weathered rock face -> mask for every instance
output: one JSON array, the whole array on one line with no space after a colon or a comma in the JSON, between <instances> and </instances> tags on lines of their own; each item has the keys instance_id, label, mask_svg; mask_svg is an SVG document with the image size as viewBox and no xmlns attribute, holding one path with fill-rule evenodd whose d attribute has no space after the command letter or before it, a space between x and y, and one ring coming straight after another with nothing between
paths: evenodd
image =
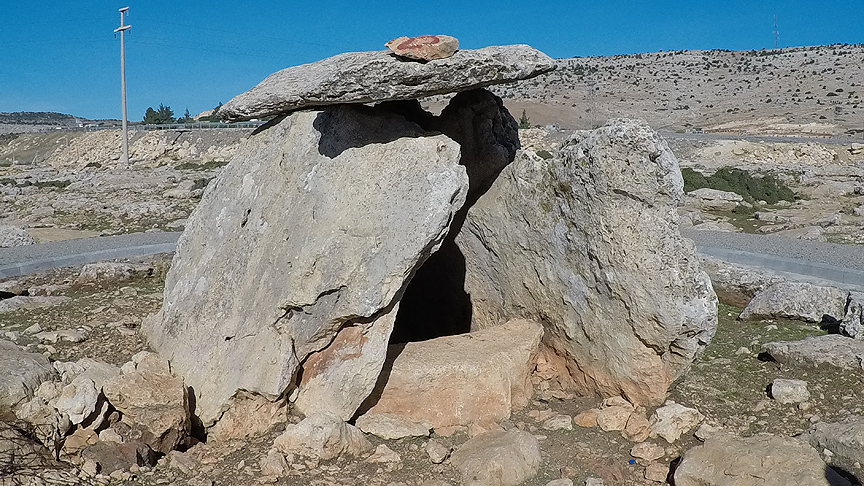
<instances>
[{"instance_id":1,"label":"weathered rock face","mask_svg":"<svg viewBox=\"0 0 864 486\"><path fill-rule=\"evenodd\" d=\"M427 61L447 58L453 55L458 48L459 44L457 39L451 36L443 35L421 35L423 36L410 37L402 36L387 42L385 46L395 54L409 59L422 60Z\"/></svg>"},{"instance_id":2,"label":"weathered rock face","mask_svg":"<svg viewBox=\"0 0 864 486\"><path fill-rule=\"evenodd\" d=\"M563 158L544 160L526 151L504 170L488 191L469 211L466 223L455 241L465 256L466 287L473 304L473 329L490 328L517 316L542 322L547 330L543 342L566 362L563 379L569 387L611 395L624 394L630 401L657 404L663 401L668 385L683 372L712 337L717 323L716 298L707 276L700 269L693 244L678 233L676 207L683 194L683 184L675 158L664 141L646 125L636 121L616 120L593 132L579 134L562 150Z\"/></svg>"},{"instance_id":3,"label":"weathered rock face","mask_svg":"<svg viewBox=\"0 0 864 486\"><path fill-rule=\"evenodd\" d=\"M14 420L15 416L13 409L33 397L34 393L41 383L54 377L55 373L48 359L40 354L25 352L13 343L5 340L0 340L0 420Z\"/></svg>"},{"instance_id":4,"label":"weathered rock face","mask_svg":"<svg viewBox=\"0 0 864 486\"><path fill-rule=\"evenodd\" d=\"M460 50L450 57L425 63L405 61L385 51L345 53L313 63L284 69L269 76L254 88L234 98L220 108L220 116L232 121L277 114L310 107L347 103L364 103L393 100L408 100L438 94L457 92L534 77L555 68L555 61L539 51L524 45L494 46L476 50Z\"/></svg>"},{"instance_id":5,"label":"weathered rock face","mask_svg":"<svg viewBox=\"0 0 864 486\"><path fill-rule=\"evenodd\" d=\"M821 323L826 319L830 321L840 321L843 317L849 292L833 287L818 286L802 282L779 282L762 291L758 292L740 315L740 319L748 319L778 317L783 317L815 323Z\"/></svg>"},{"instance_id":6,"label":"weathered rock face","mask_svg":"<svg viewBox=\"0 0 864 486\"><path fill-rule=\"evenodd\" d=\"M831 464L841 468L848 472L856 474L858 480L864 479L864 473L860 473L860 467L864 458L864 417L858 416L852 416L840 422L832 423L817 423L808 433L803 436L813 447L819 451L830 450Z\"/></svg>"},{"instance_id":7,"label":"weathered rock face","mask_svg":"<svg viewBox=\"0 0 864 486\"><path fill-rule=\"evenodd\" d=\"M701 486L705 485L728 486L783 486L792 484L820 486L836 486L851 484L820 460L818 452L805 442L790 438L767 435L739 438L724 433L706 440L704 444L693 448L685 452L676 470L674 477L676 486Z\"/></svg>"},{"instance_id":8,"label":"weathered rock face","mask_svg":"<svg viewBox=\"0 0 864 486\"><path fill-rule=\"evenodd\" d=\"M390 414L421 422L426 422L437 428L456 425L487 424L509 418L512 409L525 407L532 393L530 374L543 330L539 324L524 320L513 320L503 325L473 333L391 346L387 366L386 383L369 398L376 403L368 410L369 415Z\"/></svg>"},{"instance_id":9,"label":"weathered rock face","mask_svg":"<svg viewBox=\"0 0 864 486\"><path fill-rule=\"evenodd\" d=\"M239 389L277 399L294 383L300 364L316 353L302 373L304 412L349 418L372 389L380 371L395 313L395 299L417 267L442 243L455 212L463 205L469 184L465 169L459 165L459 145L443 135L433 135L383 108L339 106L319 111L297 112L251 138L208 189L187 224L167 279L162 312L142 326L152 345L196 391L198 414L206 426L217 420L226 403Z\"/></svg>"}]
</instances>

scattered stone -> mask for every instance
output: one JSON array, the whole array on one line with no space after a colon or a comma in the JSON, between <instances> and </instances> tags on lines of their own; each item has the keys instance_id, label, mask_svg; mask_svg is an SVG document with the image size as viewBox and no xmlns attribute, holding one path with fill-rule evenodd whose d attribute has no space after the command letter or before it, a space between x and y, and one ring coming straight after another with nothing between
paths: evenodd
<instances>
[{"instance_id":1,"label":"scattered stone","mask_svg":"<svg viewBox=\"0 0 864 486\"><path fill-rule=\"evenodd\" d=\"M632 442L643 442L650 436L651 425L647 418L641 413L633 412L628 419L625 427L621 435L626 439Z\"/></svg>"},{"instance_id":2,"label":"scattered stone","mask_svg":"<svg viewBox=\"0 0 864 486\"><path fill-rule=\"evenodd\" d=\"M305 417L299 424L289 424L286 429L274 442L274 446L278 451L288 455L298 455L325 460L333 459L344 454L358 456L374 448L360 430L338 419L324 416Z\"/></svg>"},{"instance_id":3,"label":"scattered stone","mask_svg":"<svg viewBox=\"0 0 864 486\"><path fill-rule=\"evenodd\" d=\"M763 291L758 292L740 315L739 319L761 319L779 317L801 320L814 323L822 323L826 316L831 320L838 321L842 319L844 315L848 292L834 287L819 286L803 282L781 282L772 285Z\"/></svg>"},{"instance_id":4,"label":"scattered stone","mask_svg":"<svg viewBox=\"0 0 864 486\"><path fill-rule=\"evenodd\" d=\"M99 397L100 391L96 389L94 381L84 377L78 377L62 389L60 395L49 403L61 413L67 415L72 423L76 425L82 423L96 411L96 407Z\"/></svg>"},{"instance_id":5,"label":"scattered stone","mask_svg":"<svg viewBox=\"0 0 864 486\"><path fill-rule=\"evenodd\" d=\"M864 341L864 292L850 292L846 306L845 315L839 326L839 330L843 335Z\"/></svg>"},{"instance_id":6,"label":"scattered stone","mask_svg":"<svg viewBox=\"0 0 864 486\"><path fill-rule=\"evenodd\" d=\"M547 430L573 430L573 423L572 419L569 415L557 414L544 421L541 427Z\"/></svg>"},{"instance_id":7,"label":"scattered stone","mask_svg":"<svg viewBox=\"0 0 864 486\"><path fill-rule=\"evenodd\" d=\"M807 382L802 380L775 378L770 385L770 396L779 403L784 404L789 404L805 402L810 398L810 394L807 388Z\"/></svg>"},{"instance_id":8,"label":"scattered stone","mask_svg":"<svg viewBox=\"0 0 864 486\"><path fill-rule=\"evenodd\" d=\"M437 439L431 439L426 443L425 450L430 459L433 464L439 464L445 461L450 455L453 449Z\"/></svg>"},{"instance_id":9,"label":"scattered stone","mask_svg":"<svg viewBox=\"0 0 864 486\"><path fill-rule=\"evenodd\" d=\"M808 368L817 368L823 365L850 371L859 371L863 369L862 362L864 358L864 342L835 334L830 334L819 336L811 336L799 341L784 341L768 343L763 346L763 351L772 357L775 361L795 367Z\"/></svg>"},{"instance_id":10,"label":"scattered stone","mask_svg":"<svg viewBox=\"0 0 864 486\"><path fill-rule=\"evenodd\" d=\"M33 336L43 342L57 343L57 342L61 341L73 343L79 343L85 341L85 335L83 332L75 330L63 329L64 330L50 331L45 331L37 333Z\"/></svg>"},{"instance_id":11,"label":"scattered stone","mask_svg":"<svg viewBox=\"0 0 864 486\"><path fill-rule=\"evenodd\" d=\"M366 459L367 462L378 463L390 463L401 462L401 458L398 453L395 452L384 444L379 444L376 448L372 455Z\"/></svg>"},{"instance_id":12,"label":"scattered stone","mask_svg":"<svg viewBox=\"0 0 864 486\"><path fill-rule=\"evenodd\" d=\"M188 437L191 430L191 421L188 397L188 390L182 379L171 374L167 363L154 353L142 351L121 368L122 374L104 383L103 390L105 396L113 406L123 414L122 421L130 426L137 435L156 452L166 454L177 447Z\"/></svg>"},{"instance_id":13,"label":"scattered stone","mask_svg":"<svg viewBox=\"0 0 864 486\"><path fill-rule=\"evenodd\" d=\"M783 486L792 484L818 486L849 486L849 482L824 464L816 450L806 443L795 439L763 434L743 439L726 434L720 434L707 440L704 444L694 447L684 453L674 475L675 486L702 486L708 484L722 486Z\"/></svg>"},{"instance_id":14,"label":"scattered stone","mask_svg":"<svg viewBox=\"0 0 864 486\"><path fill-rule=\"evenodd\" d=\"M546 482L546 486L573 486L574 484L572 480L567 478L562 478L558 479L552 480L547 483Z\"/></svg>"},{"instance_id":15,"label":"scattered stone","mask_svg":"<svg viewBox=\"0 0 864 486\"><path fill-rule=\"evenodd\" d=\"M662 446L649 442L643 442L637 444L632 447L630 452L631 456L648 461L653 461L663 457L665 454L665 450Z\"/></svg>"},{"instance_id":16,"label":"scattered stone","mask_svg":"<svg viewBox=\"0 0 864 486\"><path fill-rule=\"evenodd\" d=\"M587 478L585 482L585 486L604 486L604 481L600 478Z\"/></svg>"},{"instance_id":17,"label":"scattered stone","mask_svg":"<svg viewBox=\"0 0 864 486\"><path fill-rule=\"evenodd\" d=\"M673 443L685 433L693 429L697 426L704 420L704 416L695 409L686 407L682 405L672 402L667 402L667 404L655 410L650 419L651 425L650 437L654 438L658 436L664 438L669 444Z\"/></svg>"},{"instance_id":18,"label":"scattered stone","mask_svg":"<svg viewBox=\"0 0 864 486\"><path fill-rule=\"evenodd\" d=\"M557 156L546 160L524 152L502 171L487 193L470 209L464 227L455 239L466 261L465 290L471 295L473 327L486 328L516 316L532 316L547 328L543 342L558 355L559 380L564 388L606 395L622 395L634 403L660 404L671 382L688 369L694 357L708 344L716 326L717 300L707 276L700 269L693 242L679 235L677 207L684 193L678 163L666 142L644 123L632 120L614 120L593 132L577 132ZM633 214L641 215L637 225Z\"/></svg>"},{"instance_id":19,"label":"scattered stone","mask_svg":"<svg viewBox=\"0 0 864 486\"><path fill-rule=\"evenodd\" d=\"M37 323L27 327L24 331L24 333L27 334L33 335L41 332L42 331L42 327Z\"/></svg>"},{"instance_id":20,"label":"scattered stone","mask_svg":"<svg viewBox=\"0 0 864 486\"><path fill-rule=\"evenodd\" d=\"M803 437L818 451L831 451L830 464L856 475L858 479L862 480L861 466L864 462L864 417L858 416L851 416L839 422L830 423L824 422L816 423Z\"/></svg>"},{"instance_id":21,"label":"scattered stone","mask_svg":"<svg viewBox=\"0 0 864 486\"><path fill-rule=\"evenodd\" d=\"M539 444L536 438L529 433L517 430L494 431L479 435L469 440L453 453L449 462L461 473L463 482L467 484L481 484L493 486L513 486L521 484L534 476L538 471L541 461Z\"/></svg>"},{"instance_id":22,"label":"scattered stone","mask_svg":"<svg viewBox=\"0 0 864 486\"><path fill-rule=\"evenodd\" d=\"M74 457L83 449L98 442L99 438L97 434L92 430L79 428L70 435L66 436L63 443L62 452L69 457Z\"/></svg>"},{"instance_id":23,"label":"scattered stone","mask_svg":"<svg viewBox=\"0 0 864 486\"><path fill-rule=\"evenodd\" d=\"M475 425L495 422L509 418L511 409L525 407L532 393L530 374L534 357L543 332L542 327L535 322L517 319L498 326L467 334L444 337L392 347L387 363L390 370L388 379L382 390L372 392L377 401L368 414L390 414L430 423L435 429L455 425Z\"/></svg>"},{"instance_id":24,"label":"scattered stone","mask_svg":"<svg viewBox=\"0 0 864 486\"><path fill-rule=\"evenodd\" d=\"M736 193L707 188L701 188L692 191L686 194L688 207L692 206L707 211L732 211L743 202L743 197Z\"/></svg>"},{"instance_id":25,"label":"scattered stone","mask_svg":"<svg viewBox=\"0 0 864 486\"><path fill-rule=\"evenodd\" d=\"M63 296L19 296L11 297L11 298L0 300L0 313L11 312L21 310L25 310L52 307L63 303L69 300L69 297Z\"/></svg>"},{"instance_id":26,"label":"scattered stone","mask_svg":"<svg viewBox=\"0 0 864 486\"><path fill-rule=\"evenodd\" d=\"M169 452L166 456L169 467L179 470L182 473L187 476L197 472L199 466L198 461L190 454L174 450Z\"/></svg>"},{"instance_id":27,"label":"scattered stone","mask_svg":"<svg viewBox=\"0 0 864 486\"><path fill-rule=\"evenodd\" d=\"M31 245L36 243L35 239L30 236L25 229L15 226L0 224L0 248L6 248Z\"/></svg>"},{"instance_id":28,"label":"scattered stone","mask_svg":"<svg viewBox=\"0 0 864 486\"><path fill-rule=\"evenodd\" d=\"M647 465L644 473L645 478L651 481L665 483L670 471L670 467L666 464L652 463Z\"/></svg>"},{"instance_id":29,"label":"scattered stone","mask_svg":"<svg viewBox=\"0 0 864 486\"><path fill-rule=\"evenodd\" d=\"M41 383L57 376L48 359L40 354L25 352L14 343L0 339L0 420L8 419L15 416L13 411L18 405L30 400Z\"/></svg>"},{"instance_id":30,"label":"scattered stone","mask_svg":"<svg viewBox=\"0 0 864 486\"><path fill-rule=\"evenodd\" d=\"M623 431L633 410L632 404L627 406L622 406L618 405L602 408L596 413L597 424L602 431Z\"/></svg>"},{"instance_id":31,"label":"scattered stone","mask_svg":"<svg viewBox=\"0 0 864 486\"><path fill-rule=\"evenodd\" d=\"M71 468L63 463L55 461L52 452L32 439L29 431L0 420L0 484L12 486L36 484L33 480L39 478L47 480L52 471L63 472ZM78 481L74 481L74 476L67 476L54 483L47 484L78 484Z\"/></svg>"},{"instance_id":32,"label":"scattered stone","mask_svg":"<svg viewBox=\"0 0 864 486\"><path fill-rule=\"evenodd\" d=\"M593 427L598 425L597 418L599 410L595 409L589 409L578 414L574 416L573 421L575 425L582 427L588 428Z\"/></svg>"},{"instance_id":33,"label":"scattered stone","mask_svg":"<svg viewBox=\"0 0 864 486\"><path fill-rule=\"evenodd\" d=\"M384 51L343 53L314 63L291 67L272 74L252 89L235 97L221 107L219 115L230 121L258 118L312 107L345 103L367 103L394 100L411 100L427 96L464 91L533 77L556 68L555 60L528 46L514 45L510 46L492 46L475 50L460 50L448 58L426 63L406 62Z\"/></svg>"},{"instance_id":34,"label":"scattered stone","mask_svg":"<svg viewBox=\"0 0 864 486\"><path fill-rule=\"evenodd\" d=\"M15 412L15 416L33 426L34 435L40 442L53 450L57 450L62 443L62 439L71 428L72 424L67 415L62 414L39 397L34 397L18 407Z\"/></svg>"},{"instance_id":35,"label":"scattered stone","mask_svg":"<svg viewBox=\"0 0 864 486\"><path fill-rule=\"evenodd\" d=\"M81 456L85 461L90 460L97 463L102 474L108 475L116 471L127 471L132 465L153 467L156 463L157 457L155 452L146 444L140 441L131 441L122 443L106 442L101 441L87 447L81 451Z\"/></svg>"},{"instance_id":36,"label":"scattered stone","mask_svg":"<svg viewBox=\"0 0 864 486\"><path fill-rule=\"evenodd\" d=\"M288 467L288 464L283 454L275 449L270 449L265 456L262 456L259 465L262 476L273 476L280 477L284 475Z\"/></svg>"},{"instance_id":37,"label":"scattered stone","mask_svg":"<svg viewBox=\"0 0 864 486\"><path fill-rule=\"evenodd\" d=\"M99 473L101 469L98 463L91 459L84 461L81 467L81 471L85 473L89 477L94 477Z\"/></svg>"},{"instance_id":38,"label":"scattered stone","mask_svg":"<svg viewBox=\"0 0 864 486\"><path fill-rule=\"evenodd\" d=\"M357 419L355 423L358 428L365 433L375 435L383 439L392 440L408 437L427 437L431 432L432 426L429 422L413 420L399 415L388 414L367 413Z\"/></svg>"},{"instance_id":39,"label":"scattered stone","mask_svg":"<svg viewBox=\"0 0 864 486\"><path fill-rule=\"evenodd\" d=\"M698 439L704 442L706 440L715 436L719 433L722 433L722 429L709 424L704 421L696 430L693 435Z\"/></svg>"},{"instance_id":40,"label":"scattered stone","mask_svg":"<svg viewBox=\"0 0 864 486\"><path fill-rule=\"evenodd\" d=\"M262 396L247 393L242 391L233 397L228 408L215 425L208 430L208 439L213 439L219 441L224 441L262 435L278 424L283 424L287 419L287 404L285 400L271 401Z\"/></svg>"},{"instance_id":41,"label":"scattered stone","mask_svg":"<svg viewBox=\"0 0 864 486\"><path fill-rule=\"evenodd\" d=\"M384 107L369 108L342 105L318 111L299 111L243 143L236 157L220 172L189 219L167 277L162 311L141 326L152 347L166 357L196 392L196 411L206 427L213 423L239 389L275 399L289 391L301 362L306 363L295 407L305 415L328 414L348 421L372 390L382 368L397 308L394 304L408 277L442 242L455 212L463 205L469 179L459 161L459 146L446 136L429 133ZM248 288L248 294L237 295L238 288Z\"/></svg>"},{"instance_id":42,"label":"scattered stone","mask_svg":"<svg viewBox=\"0 0 864 486\"><path fill-rule=\"evenodd\" d=\"M87 264L83 266L75 281L76 284L80 285L100 283L108 283L115 284L128 281L151 276L154 271L153 265L131 263L115 262L96 262L98 263Z\"/></svg>"},{"instance_id":43,"label":"scattered stone","mask_svg":"<svg viewBox=\"0 0 864 486\"><path fill-rule=\"evenodd\" d=\"M423 35L415 37L409 37L403 36L389 41L384 45L398 56L416 60L428 61L447 58L452 56L458 49L459 44L457 39L453 37L445 35Z\"/></svg>"}]
</instances>

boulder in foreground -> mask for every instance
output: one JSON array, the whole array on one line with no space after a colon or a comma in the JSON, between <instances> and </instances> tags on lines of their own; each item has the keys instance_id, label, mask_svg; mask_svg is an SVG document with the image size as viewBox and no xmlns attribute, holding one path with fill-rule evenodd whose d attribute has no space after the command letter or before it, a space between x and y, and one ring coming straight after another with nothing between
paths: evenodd
<instances>
[{"instance_id":1,"label":"boulder in foreground","mask_svg":"<svg viewBox=\"0 0 864 486\"><path fill-rule=\"evenodd\" d=\"M739 438L724 433L706 440L704 444L692 448L684 453L674 475L675 486L780 486L797 485L820 486L846 486L851 484L821 460L817 451L805 442L796 439L767 435Z\"/></svg>"},{"instance_id":2,"label":"boulder in foreground","mask_svg":"<svg viewBox=\"0 0 864 486\"><path fill-rule=\"evenodd\" d=\"M512 409L525 406L533 393L530 380L534 357L543 332L539 324L525 320L513 320L503 325L477 332L391 346L388 354L386 382L371 395L369 403L375 403L367 413L371 415L387 414L429 424L438 428L456 425L487 424L509 418ZM359 423L367 421L360 416Z\"/></svg>"},{"instance_id":3,"label":"boulder in foreground","mask_svg":"<svg viewBox=\"0 0 864 486\"><path fill-rule=\"evenodd\" d=\"M212 425L227 407L230 399L241 390L276 400L294 386L300 364L306 362L300 386L304 414L324 414L348 420L373 388L383 363L397 307L396 298L412 274L442 243L455 213L464 205L469 179L459 163L459 145L443 135L430 133L387 109L344 105L323 110L295 112L244 142L237 155L209 187L186 225L166 280L162 311L141 326L151 345L196 392L197 413L206 427Z\"/></svg>"},{"instance_id":4,"label":"boulder in foreground","mask_svg":"<svg viewBox=\"0 0 864 486\"><path fill-rule=\"evenodd\" d=\"M676 159L665 141L645 123L633 120L614 120L592 132L578 132L561 151L561 158L544 159L526 150L502 171L487 193L469 210L466 222L456 241L465 258L465 289L471 296L473 311L472 329L490 328L517 317L532 319L545 325L544 345L553 351L545 356L558 369L562 388L624 396L633 403L661 404L672 381L685 372L713 335L717 324L717 300L707 275L702 271L692 241L681 237L678 226L677 206L683 196L683 183Z\"/></svg>"}]
</instances>

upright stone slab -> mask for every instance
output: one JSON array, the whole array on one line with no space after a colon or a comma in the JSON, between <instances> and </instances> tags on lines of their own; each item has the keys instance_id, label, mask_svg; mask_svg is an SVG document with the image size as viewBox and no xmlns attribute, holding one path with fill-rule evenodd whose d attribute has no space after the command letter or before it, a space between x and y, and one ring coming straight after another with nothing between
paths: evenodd
<instances>
[{"instance_id":1,"label":"upright stone slab","mask_svg":"<svg viewBox=\"0 0 864 486\"><path fill-rule=\"evenodd\" d=\"M527 150L516 158L471 209L456 242L465 256L465 286L472 299L474 330L495 326L519 316L545 324L544 344L559 356L562 386L609 395L624 394L631 402L660 404L670 383L683 372L713 336L717 321L717 300L707 275L701 271L692 241L680 237L676 208L683 195L683 184L677 162L664 140L642 122L615 119L596 131L578 133L562 150L560 156L547 161Z\"/></svg>"},{"instance_id":2,"label":"upright stone slab","mask_svg":"<svg viewBox=\"0 0 864 486\"><path fill-rule=\"evenodd\" d=\"M413 123L382 108L338 106L318 111L303 111L275 121L245 142L236 156L207 190L188 222L167 277L162 310L142 327L154 349L170 360L173 370L195 390L197 414L207 426L217 420L233 395L242 390L277 399L294 386L301 362L331 345L353 347L354 352L332 349L337 361L320 360L304 381L325 370L335 376L355 376L351 386L317 387L318 392L306 396L323 412L349 418L373 387L384 359L389 333L396 298L415 269L442 243L455 212L463 205L469 182L464 168L459 165L459 146L447 137L426 132Z\"/></svg>"}]
</instances>

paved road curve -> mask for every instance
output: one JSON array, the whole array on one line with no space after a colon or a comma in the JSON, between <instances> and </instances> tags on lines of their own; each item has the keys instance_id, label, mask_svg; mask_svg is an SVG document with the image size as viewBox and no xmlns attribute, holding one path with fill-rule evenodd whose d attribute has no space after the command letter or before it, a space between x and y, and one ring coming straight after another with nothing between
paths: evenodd
<instances>
[{"instance_id":1,"label":"paved road curve","mask_svg":"<svg viewBox=\"0 0 864 486\"><path fill-rule=\"evenodd\" d=\"M157 233L140 233L92 238L84 238L9 248L0 248L0 278L6 278L29 274L41 270L58 267L82 265L107 260L136 257L174 251L180 232Z\"/></svg>"},{"instance_id":2,"label":"paved road curve","mask_svg":"<svg viewBox=\"0 0 864 486\"><path fill-rule=\"evenodd\" d=\"M683 235L694 240L699 252L728 262L759 267L779 272L796 274L836 283L843 287L864 289L864 246L845 245L784 238L779 236L707 231L682 230ZM0 278L13 277L55 267L72 266L113 259L135 257L174 251L180 233L139 233L124 235L70 240L11 248L0 248Z\"/></svg>"}]
</instances>

